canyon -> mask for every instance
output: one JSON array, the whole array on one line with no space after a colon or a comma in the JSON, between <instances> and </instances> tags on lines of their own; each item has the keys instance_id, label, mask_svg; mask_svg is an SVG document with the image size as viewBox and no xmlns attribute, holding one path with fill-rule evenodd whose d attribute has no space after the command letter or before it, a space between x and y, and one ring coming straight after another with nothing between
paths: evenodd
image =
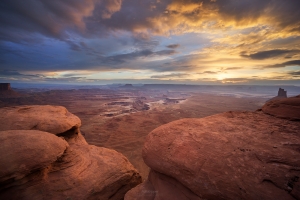
<instances>
[{"instance_id":1,"label":"canyon","mask_svg":"<svg viewBox=\"0 0 300 200\"><path fill-rule=\"evenodd\" d=\"M255 199L250 193L268 188L275 194L285 198L298 198L298 159L290 158L297 156L299 145L299 97L283 99L264 103L276 95L260 95L252 96L253 88L246 95L241 90L242 97L226 93L211 93L190 87L176 88L172 87L160 88L153 86L136 87L127 85L123 87L86 88L61 90L53 89L14 89L19 95L18 97L0 97L0 108L2 113L0 130L4 140L9 144L13 141L25 141L18 151L26 151L31 140L37 141L36 136L44 138L41 144L60 144L58 151L50 158L38 160L34 166L29 165L27 170L19 172L7 172L3 169L5 175L1 194L5 197L18 187L25 193L19 193L15 198L26 197L26 191L34 192L41 189L37 187L33 190L26 190L28 182L41 181L41 187L45 187L54 199L71 197L75 198L82 193L81 199L122 199L128 190L125 199L197 199ZM71 183L74 178L74 184L61 185L57 178L57 174L73 174L63 182ZM241 177L254 176L255 172L261 176L246 181L238 182ZM1 151L6 152L18 147L6 145ZM273 150L288 154L286 159L277 154ZM258 191L257 195L269 199L274 196L264 195ZM255 183L262 184L261 188L249 187ZM236 184L227 190L225 186L233 182ZM288 171L292 172L284 179L282 174ZM78 179L80 170L86 179ZM108 184L100 181L113 177ZM62 187L61 191L54 191L53 187ZM80 182L88 179L94 184ZM27 162L22 159L10 162ZM80 188L90 188L85 193ZM6 159L18 156L10 154ZM41 145L35 148L42 152ZM95 169L106 169L102 173ZM58 139L49 136L49 133L57 137ZM35 152L32 156L41 156ZM86 163L97 163L90 166ZM26 159L32 158L30 153ZM276 160L268 160L268 156ZM279 175L272 178L273 173ZM228 175L221 175L224 171ZM236 175L236 179L229 178ZM287 192L291 196L285 196ZM244 195L241 191L246 191Z\"/></svg>"}]
</instances>

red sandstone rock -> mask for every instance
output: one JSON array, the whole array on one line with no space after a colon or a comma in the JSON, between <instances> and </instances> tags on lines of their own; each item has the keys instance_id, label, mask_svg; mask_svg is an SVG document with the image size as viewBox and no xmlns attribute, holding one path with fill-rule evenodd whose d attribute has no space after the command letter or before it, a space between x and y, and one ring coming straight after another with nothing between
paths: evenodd
<instances>
[{"instance_id":1,"label":"red sandstone rock","mask_svg":"<svg viewBox=\"0 0 300 200\"><path fill-rule=\"evenodd\" d=\"M175 179L193 192L197 196L204 199L300 199L299 191L300 183L299 179L300 175L300 123L277 118L260 112L229 112L198 119L184 119L172 122L156 129L147 136L143 151L143 157L146 164L154 170L167 176ZM154 189L158 182L152 182ZM162 189L162 191L167 191L167 189Z\"/></svg>"},{"instance_id":2,"label":"red sandstone rock","mask_svg":"<svg viewBox=\"0 0 300 200\"><path fill-rule=\"evenodd\" d=\"M31 128L50 131L52 134L45 132L34 130L22 130L0 131L0 141L5 141L4 145L0 147L0 153L6 156L0 157L0 199L51 199L55 200L76 199L123 199L126 192L141 182L141 177L136 170L124 156L116 151L87 144L79 129L80 121L76 116L68 112L65 108L56 106L20 106L0 109L5 117L0 117L0 129L29 129ZM64 141L61 137L65 138L68 141ZM35 133L34 138L31 134Z\"/></svg>"},{"instance_id":3,"label":"red sandstone rock","mask_svg":"<svg viewBox=\"0 0 300 200\"><path fill-rule=\"evenodd\" d=\"M127 191L141 182L141 178L135 169L123 155L115 151L90 145L85 145L75 144L70 146L62 139L52 134L39 131L22 131L15 130L0 132L0 139L4 141L4 145L0 147L1 154L6 156L1 157L0 176L1 187L0 190L0 199L69 199L122 199Z\"/></svg>"},{"instance_id":4,"label":"red sandstone rock","mask_svg":"<svg viewBox=\"0 0 300 200\"><path fill-rule=\"evenodd\" d=\"M272 101L267 102L262 108L262 110L264 113L272 115L276 117L283 118L291 120L300 120L300 94L299 96Z\"/></svg>"},{"instance_id":5,"label":"red sandstone rock","mask_svg":"<svg viewBox=\"0 0 300 200\"><path fill-rule=\"evenodd\" d=\"M11 181L12 180L19 181L31 173L35 171L39 171L43 170L49 166L62 156L64 152L69 145L66 141L52 134L45 132L34 130L26 130L18 131L14 130L12 131L0 131L0 139L1 143L0 148L0 182L3 183L7 182L9 186ZM4 186L1 184L0 189Z\"/></svg>"},{"instance_id":6,"label":"red sandstone rock","mask_svg":"<svg viewBox=\"0 0 300 200\"><path fill-rule=\"evenodd\" d=\"M80 119L76 116L68 112L66 108L60 106L38 105L32 106L27 106L5 107L0 109L1 116L0 117L0 131L7 130L39 130L49 132L55 134L59 134L63 133L72 129L74 130L78 129L81 125Z\"/></svg>"}]
</instances>

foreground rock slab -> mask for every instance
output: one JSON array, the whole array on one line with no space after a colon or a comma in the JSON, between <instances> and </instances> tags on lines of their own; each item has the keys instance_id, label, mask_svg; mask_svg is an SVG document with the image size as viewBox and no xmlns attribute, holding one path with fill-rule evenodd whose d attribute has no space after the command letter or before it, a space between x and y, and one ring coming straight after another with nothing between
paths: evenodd
<instances>
[{"instance_id":1,"label":"foreground rock slab","mask_svg":"<svg viewBox=\"0 0 300 200\"><path fill-rule=\"evenodd\" d=\"M0 148L0 164L0 182L3 183L7 182L8 183L13 181L11 180L19 180L29 175L34 171L39 171L45 169L53 163L62 156L69 145L66 141L52 134L45 132L33 130L26 130L18 131L12 130L14 131L0 131L0 139L1 143Z\"/></svg>"},{"instance_id":2,"label":"foreground rock slab","mask_svg":"<svg viewBox=\"0 0 300 200\"><path fill-rule=\"evenodd\" d=\"M39 130L49 132L55 134L61 134L73 129L74 130L78 129L81 125L81 121L78 117L67 111L67 109L61 106L39 105L27 106L5 107L0 109L0 122L2 122L0 125L0 131L9 130Z\"/></svg>"},{"instance_id":3,"label":"foreground rock slab","mask_svg":"<svg viewBox=\"0 0 300 200\"><path fill-rule=\"evenodd\" d=\"M147 136L143 151L143 157L146 164L154 171L176 180L201 199L300 199L300 123L297 121L290 121L267 115L260 111L255 112L229 112L215 115L199 119L184 119L172 122L156 129ZM158 178L155 179L149 175L149 179L156 192L156 197L152 199L160 199L161 192L158 187Z\"/></svg>"},{"instance_id":4,"label":"foreground rock slab","mask_svg":"<svg viewBox=\"0 0 300 200\"><path fill-rule=\"evenodd\" d=\"M141 177L137 171L131 164L126 157L116 151L87 144L79 129L80 125L80 119L70 113L64 107L48 106L24 106L20 107L13 107L0 109L14 119L0 117L0 125L1 129L15 129L11 130L0 131L0 139L2 143L0 147L0 152L3 156L0 159L0 199L51 199L55 200L76 199L105 199L118 200L123 199L126 192L140 183L141 183ZM33 118L25 118L23 111ZM28 130L35 123L34 129L40 129L38 130ZM18 128L26 129L24 130L14 130ZM50 132L40 131L40 130L46 130Z\"/></svg>"}]
</instances>

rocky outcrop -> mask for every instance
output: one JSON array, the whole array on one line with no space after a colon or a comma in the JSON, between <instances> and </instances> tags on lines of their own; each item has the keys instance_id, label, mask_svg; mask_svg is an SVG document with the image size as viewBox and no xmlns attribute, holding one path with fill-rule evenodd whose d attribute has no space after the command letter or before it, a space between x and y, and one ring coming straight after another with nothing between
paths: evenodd
<instances>
[{"instance_id":1,"label":"rocky outcrop","mask_svg":"<svg viewBox=\"0 0 300 200\"><path fill-rule=\"evenodd\" d=\"M148 110L150 109L149 105L144 103L144 102L140 100L137 100L133 102L132 105L133 108L139 111Z\"/></svg>"},{"instance_id":2,"label":"rocky outcrop","mask_svg":"<svg viewBox=\"0 0 300 200\"><path fill-rule=\"evenodd\" d=\"M57 137L52 134L35 130L26 130L18 131L15 130L11 131L0 131L0 142L1 140L0 151L1 156L0 159L0 182L9 184L4 184L4 188L7 188L27 176L34 171L39 171L45 169L53 163L60 157L62 156L69 145L66 141L61 138ZM16 182L11 181L15 180Z\"/></svg>"},{"instance_id":3,"label":"rocky outcrop","mask_svg":"<svg viewBox=\"0 0 300 200\"><path fill-rule=\"evenodd\" d=\"M278 97L283 97L287 98L287 91L283 90L285 89L279 88L278 95Z\"/></svg>"},{"instance_id":4,"label":"rocky outcrop","mask_svg":"<svg viewBox=\"0 0 300 200\"><path fill-rule=\"evenodd\" d=\"M271 101L280 100L287 98L287 91L283 90L285 89L279 88L278 93L278 95L277 96L272 98L267 101L267 102Z\"/></svg>"},{"instance_id":5,"label":"rocky outcrop","mask_svg":"<svg viewBox=\"0 0 300 200\"><path fill-rule=\"evenodd\" d=\"M144 183L128 192L125 197L126 200L135 199L176 199L180 200L191 199L287 199L300 199L300 123L296 121L291 121L268 115L261 111L254 112L227 112L199 119L184 119L172 122L155 129L147 136L143 151L143 159L152 171L149 175L147 185ZM140 195L146 193L153 195L151 196Z\"/></svg>"},{"instance_id":6,"label":"rocky outcrop","mask_svg":"<svg viewBox=\"0 0 300 200\"><path fill-rule=\"evenodd\" d=\"M262 108L262 111L267 114L268 114L281 118L283 118L291 120L300 120L300 95L297 95L299 96L284 99L275 101L270 101L265 104Z\"/></svg>"},{"instance_id":7,"label":"rocky outcrop","mask_svg":"<svg viewBox=\"0 0 300 200\"><path fill-rule=\"evenodd\" d=\"M87 144L80 132L80 119L68 112L65 108L57 106L20 106L0 109L0 112L5 114L6 117L0 117L0 139L3 143L0 147L0 153L5 156L0 157L0 199L73 199L122 199L127 191L141 182L141 178L137 171L125 157L116 151Z\"/></svg>"},{"instance_id":8,"label":"rocky outcrop","mask_svg":"<svg viewBox=\"0 0 300 200\"><path fill-rule=\"evenodd\" d=\"M0 124L0 131L5 130L39 130L56 134L62 134L68 131L72 130L77 131L81 125L80 119L76 116L67 111L67 109L61 106L39 105L35 106L27 106L5 107L0 109L0 113L3 113L0 117L0 121L5 123Z\"/></svg>"},{"instance_id":9,"label":"rocky outcrop","mask_svg":"<svg viewBox=\"0 0 300 200\"><path fill-rule=\"evenodd\" d=\"M0 83L0 91L7 91L11 90L11 88L10 83Z\"/></svg>"}]
</instances>

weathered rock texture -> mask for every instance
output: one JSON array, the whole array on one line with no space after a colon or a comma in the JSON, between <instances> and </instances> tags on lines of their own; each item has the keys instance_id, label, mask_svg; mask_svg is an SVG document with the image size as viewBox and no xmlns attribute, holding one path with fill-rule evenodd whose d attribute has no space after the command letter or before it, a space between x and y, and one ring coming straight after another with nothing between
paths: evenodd
<instances>
[{"instance_id":1,"label":"weathered rock texture","mask_svg":"<svg viewBox=\"0 0 300 200\"><path fill-rule=\"evenodd\" d=\"M291 120L300 120L300 95L297 95L299 96L284 99L275 101L270 101L265 104L262 109L263 112L274 116Z\"/></svg>"},{"instance_id":2,"label":"weathered rock texture","mask_svg":"<svg viewBox=\"0 0 300 200\"><path fill-rule=\"evenodd\" d=\"M199 119L184 119L172 122L156 129L147 136L143 151L144 162L152 169L148 179L147 187L143 184L133 189L125 196L125 200L134 199L138 194L148 193L155 194L156 197L142 196L138 199L210 199L300 199L300 123L296 121L291 121L265 114L261 111L254 112L228 112Z\"/></svg>"},{"instance_id":3,"label":"weathered rock texture","mask_svg":"<svg viewBox=\"0 0 300 200\"><path fill-rule=\"evenodd\" d=\"M7 91L11 90L11 88L10 83L0 83L0 91Z\"/></svg>"},{"instance_id":4,"label":"weathered rock texture","mask_svg":"<svg viewBox=\"0 0 300 200\"><path fill-rule=\"evenodd\" d=\"M0 147L0 152L2 156L0 159L0 199L73 199L123 199L126 192L141 182L141 177L127 159L121 154L116 151L87 144L85 140L80 133L79 127L81 123L79 119L70 113L63 107L47 106L23 106L0 109L8 118L0 117L0 139L2 143ZM39 130L16 130L14 129L37 129ZM31 120L25 117L32 117Z\"/></svg>"}]
</instances>

